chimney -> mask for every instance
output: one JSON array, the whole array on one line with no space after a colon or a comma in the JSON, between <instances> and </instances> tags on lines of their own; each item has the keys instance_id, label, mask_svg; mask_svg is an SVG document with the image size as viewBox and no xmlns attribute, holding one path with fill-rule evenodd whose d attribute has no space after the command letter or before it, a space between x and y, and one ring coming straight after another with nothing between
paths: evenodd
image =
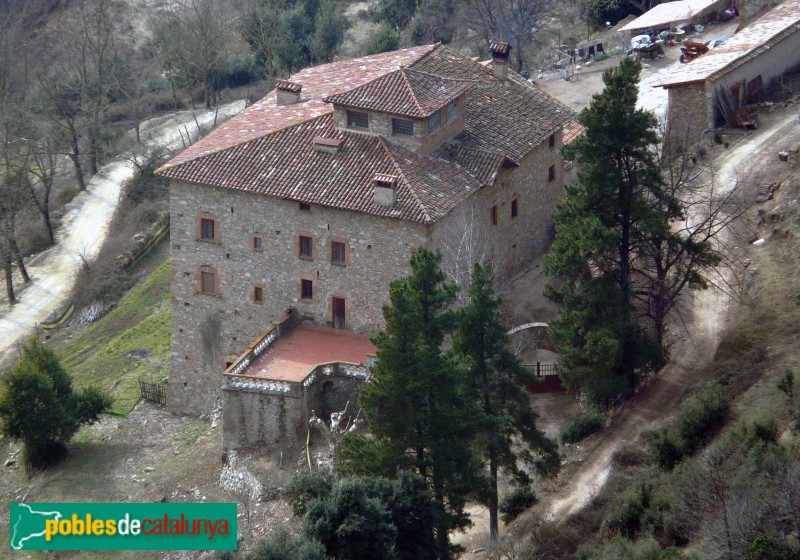
<instances>
[{"instance_id":1,"label":"chimney","mask_svg":"<svg viewBox=\"0 0 800 560\"><path fill-rule=\"evenodd\" d=\"M302 88L302 85L298 83L280 79L276 81L277 97L277 105L280 106L288 105L298 103L300 100L300 96Z\"/></svg>"},{"instance_id":2,"label":"chimney","mask_svg":"<svg viewBox=\"0 0 800 560\"><path fill-rule=\"evenodd\" d=\"M376 174L373 181L374 189L374 195L373 199L374 203L383 206L393 207L397 202L396 188L397 176L382 174Z\"/></svg>"},{"instance_id":3,"label":"chimney","mask_svg":"<svg viewBox=\"0 0 800 560\"><path fill-rule=\"evenodd\" d=\"M338 151L339 147L343 139L329 138L318 136L313 139L313 147L315 151L331 154L335 155Z\"/></svg>"},{"instance_id":4,"label":"chimney","mask_svg":"<svg viewBox=\"0 0 800 560\"><path fill-rule=\"evenodd\" d=\"M507 42L492 42L490 45L490 49L492 53L492 66L494 77L501 81L505 81L508 77L510 46Z\"/></svg>"}]
</instances>

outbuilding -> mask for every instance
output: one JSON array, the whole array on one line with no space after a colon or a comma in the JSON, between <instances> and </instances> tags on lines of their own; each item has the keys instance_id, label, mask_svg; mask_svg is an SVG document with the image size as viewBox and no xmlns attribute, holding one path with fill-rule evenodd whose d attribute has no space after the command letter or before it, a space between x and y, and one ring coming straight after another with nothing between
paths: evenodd
<instances>
[{"instance_id":1,"label":"outbuilding","mask_svg":"<svg viewBox=\"0 0 800 560\"><path fill-rule=\"evenodd\" d=\"M705 24L730 5L730 0L678 0L659 4L618 30L633 36L644 34L654 34L664 30L686 25Z\"/></svg>"},{"instance_id":2,"label":"outbuilding","mask_svg":"<svg viewBox=\"0 0 800 560\"><path fill-rule=\"evenodd\" d=\"M773 82L800 65L800 0L789 0L774 8L717 47L679 68L653 86L668 89L668 129L671 140L690 144L700 140L706 132L729 122L732 115L742 106L759 101Z\"/></svg>"}]
</instances>

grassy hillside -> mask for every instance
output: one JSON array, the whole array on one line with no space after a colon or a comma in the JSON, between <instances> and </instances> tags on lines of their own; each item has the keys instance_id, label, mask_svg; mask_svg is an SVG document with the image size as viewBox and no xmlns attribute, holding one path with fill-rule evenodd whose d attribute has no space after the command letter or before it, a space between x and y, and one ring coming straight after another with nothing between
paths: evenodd
<instances>
[{"instance_id":1,"label":"grassy hillside","mask_svg":"<svg viewBox=\"0 0 800 560\"><path fill-rule=\"evenodd\" d=\"M124 413L129 411L138 397L138 380L160 382L169 372L171 309L169 303L169 288L172 266L166 261L141 283L129 291L120 301L118 306L97 322L65 341L56 343L56 349L63 363L72 374L77 387L93 384L111 392L115 400L113 412Z\"/></svg>"}]
</instances>

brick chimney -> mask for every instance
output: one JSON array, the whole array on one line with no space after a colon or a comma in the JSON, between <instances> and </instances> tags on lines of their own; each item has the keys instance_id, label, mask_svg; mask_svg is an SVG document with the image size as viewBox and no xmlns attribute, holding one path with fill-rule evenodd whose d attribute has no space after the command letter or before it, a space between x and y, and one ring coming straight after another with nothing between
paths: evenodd
<instances>
[{"instance_id":1,"label":"brick chimney","mask_svg":"<svg viewBox=\"0 0 800 560\"><path fill-rule=\"evenodd\" d=\"M342 143L341 139L322 137L323 136L318 136L313 139L313 146L315 151L331 154L335 155L338 151L339 147Z\"/></svg>"},{"instance_id":2,"label":"brick chimney","mask_svg":"<svg viewBox=\"0 0 800 560\"><path fill-rule=\"evenodd\" d=\"M509 63L509 58L511 47L507 42L491 42L490 47L492 54L492 66L494 77L501 81L505 81L508 77Z\"/></svg>"},{"instance_id":3,"label":"brick chimney","mask_svg":"<svg viewBox=\"0 0 800 560\"><path fill-rule=\"evenodd\" d=\"M373 203L383 206L393 207L397 203L396 185L398 176L382 174L376 174L373 181L374 192Z\"/></svg>"},{"instance_id":4,"label":"brick chimney","mask_svg":"<svg viewBox=\"0 0 800 560\"><path fill-rule=\"evenodd\" d=\"M276 81L277 97L277 105L282 106L298 103L300 100L302 85L298 83L280 79Z\"/></svg>"}]
</instances>

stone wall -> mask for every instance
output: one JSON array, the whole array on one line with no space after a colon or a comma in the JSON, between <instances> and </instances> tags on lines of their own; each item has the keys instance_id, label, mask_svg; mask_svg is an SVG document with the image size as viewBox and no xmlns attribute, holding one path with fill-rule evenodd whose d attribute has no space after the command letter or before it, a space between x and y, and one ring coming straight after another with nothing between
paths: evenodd
<instances>
[{"instance_id":1,"label":"stone wall","mask_svg":"<svg viewBox=\"0 0 800 560\"><path fill-rule=\"evenodd\" d=\"M330 300L332 296L345 298L349 330L374 333L382 327L382 306L388 301L389 281L408 274L410 257L414 250L428 241L427 227L421 224L314 206L308 211L299 210L299 203L250 193L173 181L170 186L173 330L172 335L172 364L169 380L169 409L175 412L197 414L208 413L220 396L221 372L291 306L301 314L324 326L331 318ZM218 239L210 242L198 240L198 218L201 213L215 220ZM217 274L218 293L214 296L200 293L198 272L201 268ZM348 266L330 263L330 241L347 240ZM297 257L298 232L310 235L314 242L313 261ZM301 279L312 280L314 293L311 300L301 299ZM253 286L263 286L263 303L253 301ZM261 250L254 249L252 239L257 235L262 238Z\"/></svg>"},{"instance_id":2,"label":"stone wall","mask_svg":"<svg viewBox=\"0 0 800 560\"><path fill-rule=\"evenodd\" d=\"M466 227L474 228L475 243L485 249L485 258L493 263L498 274L506 276L514 273L520 265L541 254L549 247L553 232L551 216L555 209L555 204L563 193L564 167L560 152L562 145L562 131L555 134L554 146L550 148L548 139L534 149L524 158L519 167L501 170L493 186L483 188L461 205L434 225L432 233L432 244L443 251L446 260L452 258L449 254L459 240L464 239L462 233ZM517 199L517 216L512 218L512 202ZM497 207L497 225L492 222L492 207ZM552 165L555 177L549 181L549 171Z\"/></svg>"},{"instance_id":3,"label":"stone wall","mask_svg":"<svg viewBox=\"0 0 800 560\"><path fill-rule=\"evenodd\" d=\"M711 101L706 91L705 83L697 83L668 88L668 139L675 146L681 147L693 144L702 138L703 131L713 127L713 115L710 111Z\"/></svg>"}]
</instances>

